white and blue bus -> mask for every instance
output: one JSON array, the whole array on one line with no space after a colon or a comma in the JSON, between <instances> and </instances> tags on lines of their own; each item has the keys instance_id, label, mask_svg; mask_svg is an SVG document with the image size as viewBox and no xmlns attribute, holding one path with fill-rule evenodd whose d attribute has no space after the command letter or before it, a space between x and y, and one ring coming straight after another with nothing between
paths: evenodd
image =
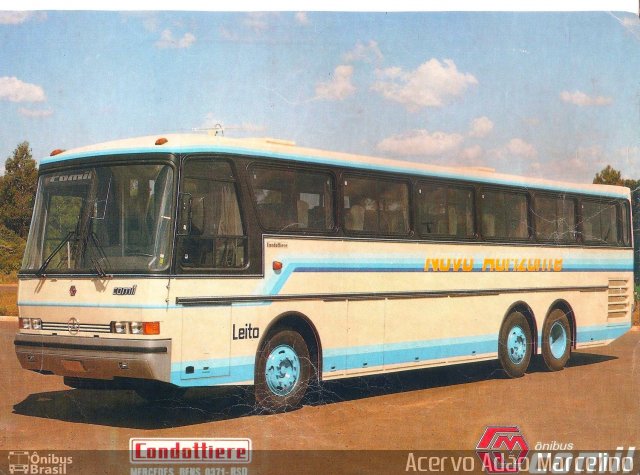
<instances>
[{"instance_id":1,"label":"white and blue bus","mask_svg":"<svg viewBox=\"0 0 640 475\"><path fill-rule=\"evenodd\" d=\"M481 169L441 167L303 148L277 139L233 139L212 135L178 134L125 140L68 151L57 150L41 162L38 191L19 284L20 321L14 347L24 369L64 376L69 386L95 380L130 384L144 397L155 398L177 389L199 386L253 385L257 405L270 411L296 407L311 386L327 380L498 358L509 377L523 376L533 356L539 354L550 371L563 369L573 349L607 344L630 329L633 303L633 254L629 189L621 187L574 184L504 175Z\"/></svg>"}]
</instances>

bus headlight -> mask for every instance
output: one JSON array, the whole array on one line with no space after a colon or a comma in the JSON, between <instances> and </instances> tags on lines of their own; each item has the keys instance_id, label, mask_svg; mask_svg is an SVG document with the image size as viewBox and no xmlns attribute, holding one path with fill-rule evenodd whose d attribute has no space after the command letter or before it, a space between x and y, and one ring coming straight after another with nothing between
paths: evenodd
<instances>
[{"instance_id":1,"label":"bus headlight","mask_svg":"<svg viewBox=\"0 0 640 475\"><path fill-rule=\"evenodd\" d=\"M42 328L42 320L38 318L33 318L35 319L31 319L31 326L33 330L41 330Z\"/></svg>"},{"instance_id":2,"label":"bus headlight","mask_svg":"<svg viewBox=\"0 0 640 475\"><path fill-rule=\"evenodd\" d=\"M127 333L127 322L112 322L112 331L115 333L122 334Z\"/></svg>"},{"instance_id":3,"label":"bus headlight","mask_svg":"<svg viewBox=\"0 0 640 475\"><path fill-rule=\"evenodd\" d=\"M31 329L31 320L28 318L19 318L19 328L22 329L27 330Z\"/></svg>"},{"instance_id":4,"label":"bus headlight","mask_svg":"<svg viewBox=\"0 0 640 475\"><path fill-rule=\"evenodd\" d=\"M121 334L150 335L160 335L160 322L157 321L153 322L141 322L119 321L111 321L111 332L114 333Z\"/></svg>"}]
</instances>

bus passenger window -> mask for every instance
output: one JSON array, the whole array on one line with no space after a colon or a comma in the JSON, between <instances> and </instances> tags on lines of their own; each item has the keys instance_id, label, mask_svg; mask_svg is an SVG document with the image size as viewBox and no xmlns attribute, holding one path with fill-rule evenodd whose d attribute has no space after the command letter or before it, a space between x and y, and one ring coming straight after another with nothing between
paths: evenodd
<instances>
[{"instance_id":1,"label":"bus passenger window","mask_svg":"<svg viewBox=\"0 0 640 475\"><path fill-rule=\"evenodd\" d=\"M575 201L562 195L560 196L536 196L535 201L534 218L535 222L537 239L544 241L550 241L559 243L566 242L574 242L576 238L575 223L576 225L575 212Z\"/></svg>"},{"instance_id":2,"label":"bus passenger window","mask_svg":"<svg viewBox=\"0 0 640 475\"><path fill-rule=\"evenodd\" d=\"M401 182L354 177L346 179L344 187L344 226L346 231L365 232L386 235L406 235L409 231L409 221L408 184Z\"/></svg>"},{"instance_id":3,"label":"bus passenger window","mask_svg":"<svg viewBox=\"0 0 640 475\"><path fill-rule=\"evenodd\" d=\"M310 170L273 168L265 165L259 165L251 168L250 172L254 203L256 207L260 223L266 230L293 232L315 232L332 230L334 226L333 207L334 181L330 174Z\"/></svg>"},{"instance_id":4,"label":"bus passenger window","mask_svg":"<svg viewBox=\"0 0 640 475\"><path fill-rule=\"evenodd\" d=\"M609 202L589 200L583 200L582 207L582 231L584 241L591 244L605 244L618 245L618 224L617 213L618 205L614 202Z\"/></svg>"},{"instance_id":5,"label":"bus passenger window","mask_svg":"<svg viewBox=\"0 0 640 475\"><path fill-rule=\"evenodd\" d=\"M481 195L481 213L482 233L483 237L490 238L513 240L511 239L521 240L529 238L528 212L527 205L528 201L526 193L485 190Z\"/></svg>"},{"instance_id":6,"label":"bus passenger window","mask_svg":"<svg viewBox=\"0 0 640 475\"><path fill-rule=\"evenodd\" d=\"M470 238L474 237L473 199L474 193L472 188L455 185L435 185L431 183L421 183L418 188L417 209L418 213L417 220L417 228L420 235L425 236L445 236L463 238Z\"/></svg>"}]
</instances>

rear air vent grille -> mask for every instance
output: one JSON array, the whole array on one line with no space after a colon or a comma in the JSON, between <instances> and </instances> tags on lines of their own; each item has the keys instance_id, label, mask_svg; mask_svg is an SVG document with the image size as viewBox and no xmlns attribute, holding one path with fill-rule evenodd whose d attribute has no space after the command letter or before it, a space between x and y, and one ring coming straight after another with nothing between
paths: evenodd
<instances>
[{"instance_id":1,"label":"rear air vent grille","mask_svg":"<svg viewBox=\"0 0 640 475\"><path fill-rule=\"evenodd\" d=\"M614 279L609 280L608 293L608 319L617 318L623 318L627 316L630 309L629 284L629 280Z\"/></svg>"}]
</instances>

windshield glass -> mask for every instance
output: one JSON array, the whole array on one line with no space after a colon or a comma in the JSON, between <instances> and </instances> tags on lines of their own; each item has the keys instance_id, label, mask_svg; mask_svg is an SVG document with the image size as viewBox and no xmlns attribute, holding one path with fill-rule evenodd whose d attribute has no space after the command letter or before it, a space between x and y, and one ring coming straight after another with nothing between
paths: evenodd
<instances>
[{"instance_id":1,"label":"windshield glass","mask_svg":"<svg viewBox=\"0 0 640 475\"><path fill-rule=\"evenodd\" d=\"M160 271L166 269L169 263L173 210L172 212L173 170L166 164L99 166L48 173L40 176L35 206L23 263L23 270L41 273L93 273L101 275L123 272L139 272Z\"/></svg>"}]
</instances>

